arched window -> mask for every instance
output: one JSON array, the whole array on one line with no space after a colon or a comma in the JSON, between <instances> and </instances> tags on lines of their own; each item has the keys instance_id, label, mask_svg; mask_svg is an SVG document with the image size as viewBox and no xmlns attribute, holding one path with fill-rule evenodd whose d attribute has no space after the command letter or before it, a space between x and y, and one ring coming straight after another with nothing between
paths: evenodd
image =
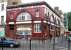
<instances>
[{"instance_id":1,"label":"arched window","mask_svg":"<svg viewBox=\"0 0 71 50\"><path fill-rule=\"evenodd\" d=\"M53 13L50 17L50 21L53 22L54 22L54 17Z\"/></svg>"},{"instance_id":2,"label":"arched window","mask_svg":"<svg viewBox=\"0 0 71 50\"><path fill-rule=\"evenodd\" d=\"M24 21L31 20L31 15L30 14L26 12L21 12L23 13L20 13L17 17L16 21Z\"/></svg>"},{"instance_id":3,"label":"arched window","mask_svg":"<svg viewBox=\"0 0 71 50\"><path fill-rule=\"evenodd\" d=\"M57 20L55 16L54 20L54 24L57 24L56 20Z\"/></svg>"},{"instance_id":4,"label":"arched window","mask_svg":"<svg viewBox=\"0 0 71 50\"><path fill-rule=\"evenodd\" d=\"M49 22L50 18L49 17L49 11L46 15L45 13L45 20Z\"/></svg>"},{"instance_id":5,"label":"arched window","mask_svg":"<svg viewBox=\"0 0 71 50\"><path fill-rule=\"evenodd\" d=\"M36 14L36 17L39 17L39 8L38 6L35 10Z\"/></svg>"},{"instance_id":6,"label":"arched window","mask_svg":"<svg viewBox=\"0 0 71 50\"><path fill-rule=\"evenodd\" d=\"M58 24L60 27L60 21L58 19Z\"/></svg>"},{"instance_id":7,"label":"arched window","mask_svg":"<svg viewBox=\"0 0 71 50\"><path fill-rule=\"evenodd\" d=\"M58 19L56 19L56 25L58 25Z\"/></svg>"},{"instance_id":8,"label":"arched window","mask_svg":"<svg viewBox=\"0 0 71 50\"><path fill-rule=\"evenodd\" d=\"M56 25L60 26L60 20L58 19L56 19Z\"/></svg>"}]
</instances>

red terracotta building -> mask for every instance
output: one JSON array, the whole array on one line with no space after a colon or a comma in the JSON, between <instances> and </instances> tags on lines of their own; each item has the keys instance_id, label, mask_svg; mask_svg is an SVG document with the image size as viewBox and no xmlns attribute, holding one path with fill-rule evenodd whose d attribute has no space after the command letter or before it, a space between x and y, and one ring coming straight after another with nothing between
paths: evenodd
<instances>
[{"instance_id":1,"label":"red terracotta building","mask_svg":"<svg viewBox=\"0 0 71 50\"><path fill-rule=\"evenodd\" d=\"M45 2L39 2L37 3L30 3L18 5L8 6L7 8L7 12L6 25L7 23L6 28L6 35L7 37L16 38L21 38L21 37L25 38L25 35L27 38L27 36L32 39L46 39L51 36L55 36L53 35L58 36L60 35L60 17L49 5Z\"/></svg>"}]
</instances>

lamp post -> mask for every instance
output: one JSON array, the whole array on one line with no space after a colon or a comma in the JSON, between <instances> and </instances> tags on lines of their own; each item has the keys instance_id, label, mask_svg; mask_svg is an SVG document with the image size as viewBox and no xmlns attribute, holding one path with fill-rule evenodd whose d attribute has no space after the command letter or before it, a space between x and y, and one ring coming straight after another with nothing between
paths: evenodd
<instances>
[{"instance_id":1,"label":"lamp post","mask_svg":"<svg viewBox=\"0 0 71 50\"><path fill-rule=\"evenodd\" d=\"M67 36L68 42L68 50L70 50L70 32Z\"/></svg>"},{"instance_id":2,"label":"lamp post","mask_svg":"<svg viewBox=\"0 0 71 50\"><path fill-rule=\"evenodd\" d=\"M70 50L70 38L68 38L68 50Z\"/></svg>"},{"instance_id":3,"label":"lamp post","mask_svg":"<svg viewBox=\"0 0 71 50\"><path fill-rule=\"evenodd\" d=\"M46 20L48 28L49 33L48 31L49 35L49 48L50 50L50 45L52 36L51 36L50 32L50 28L51 24L49 16L49 11L48 13L48 17L46 13L45 15Z\"/></svg>"},{"instance_id":4,"label":"lamp post","mask_svg":"<svg viewBox=\"0 0 71 50\"><path fill-rule=\"evenodd\" d=\"M29 50L33 49L30 47L32 47L31 44L31 38L30 41L30 45L29 43L30 49Z\"/></svg>"},{"instance_id":5,"label":"lamp post","mask_svg":"<svg viewBox=\"0 0 71 50\"><path fill-rule=\"evenodd\" d=\"M4 16L1 16L1 20L2 28L2 32L1 36L2 38L5 37L5 25L4 20ZM2 45L2 50L3 50L3 46ZM3 41L2 39L2 43L3 45Z\"/></svg>"},{"instance_id":6,"label":"lamp post","mask_svg":"<svg viewBox=\"0 0 71 50\"><path fill-rule=\"evenodd\" d=\"M55 37L56 31L55 33L56 29L56 25L55 27L56 23L55 24L56 20L56 17L54 20L54 30L53 41L53 50L55 50Z\"/></svg>"}]
</instances>

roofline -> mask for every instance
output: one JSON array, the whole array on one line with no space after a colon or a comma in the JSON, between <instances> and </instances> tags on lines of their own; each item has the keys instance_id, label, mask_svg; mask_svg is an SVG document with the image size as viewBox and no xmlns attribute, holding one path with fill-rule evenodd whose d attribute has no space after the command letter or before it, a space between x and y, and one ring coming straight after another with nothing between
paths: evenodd
<instances>
[{"instance_id":1,"label":"roofline","mask_svg":"<svg viewBox=\"0 0 71 50\"><path fill-rule=\"evenodd\" d=\"M48 2L43 1L41 2L37 2L24 4L17 5L13 5L7 6L7 9L18 8L19 7L23 7L34 6L41 5L45 5L50 9L58 16L60 17L60 16L57 12L52 9L54 8L50 8L52 7L48 4L46 3Z\"/></svg>"}]
</instances>

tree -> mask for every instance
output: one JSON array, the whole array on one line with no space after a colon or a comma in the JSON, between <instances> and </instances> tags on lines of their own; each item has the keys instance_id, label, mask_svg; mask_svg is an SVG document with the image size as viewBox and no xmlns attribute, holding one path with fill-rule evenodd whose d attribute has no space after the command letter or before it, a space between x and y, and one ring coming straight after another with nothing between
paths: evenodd
<instances>
[{"instance_id":1,"label":"tree","mask_svg":"<svg viewBox=\"0 0 71 50\"><path fill-rule=\"evenodd\" d=\"M68 20L68 30L71 31L71 12L67 12L69 13L66 13L63 15L67 14Z\"/></svg>"},{"instance_id":2,"label":"tree","mask_svg":"<svg viewBox=\"0 0 71 50\"><path fill-rule=\"evenodd\" d=\"M68 19L68 30L71 31L71 12L69 12L67 13Z\"/></svg>"}]
</instances>

